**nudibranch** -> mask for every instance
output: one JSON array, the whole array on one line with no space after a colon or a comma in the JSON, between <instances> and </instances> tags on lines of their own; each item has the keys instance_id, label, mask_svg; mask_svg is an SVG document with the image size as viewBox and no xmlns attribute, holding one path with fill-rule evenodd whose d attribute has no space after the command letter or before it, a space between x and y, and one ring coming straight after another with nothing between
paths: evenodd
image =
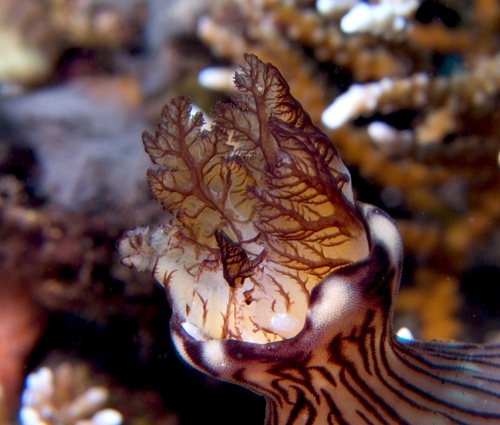
<instances>
[{"instance_id":1,"label":"nudibranch","mask_svg":"<svg viewBox=\"0 0 500 425\"><path fill-rule=\"evenodd\" d=\"M171 214L169 222L153 230L143 226L126 233L119 243L123 264L142 270L151 270L155 278L163 285L172 308L171 333L178 352L192 366L213 377L247 387L267 398L266 425L303 424L388 424L393 425L500 424L500 347L453 343L406 341L396 338L392 326L393 308L399 285L403 252L399 232L391 219L379 209L354 201L349 174L333 145L291 95L287 83L276 68L252 55L245 55L246 64L234 79L239 94L228 104L219 104L212 112L214 123L209 131L202 129L202 114L190 115L191 103L184 97L175 98L162 110L162 123L155 134L143 134L144 147L157 167L148 171L149 184L154 195Z\"/></svg>"}]
</instances>

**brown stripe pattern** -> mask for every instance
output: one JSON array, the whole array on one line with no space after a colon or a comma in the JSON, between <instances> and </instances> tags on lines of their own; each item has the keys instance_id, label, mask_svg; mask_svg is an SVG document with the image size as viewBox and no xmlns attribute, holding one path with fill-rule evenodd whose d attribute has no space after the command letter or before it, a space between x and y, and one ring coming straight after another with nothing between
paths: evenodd
<instances>
[{"instance_id":1,"label":"brown stripe pattern","mask_svg":"<svg viewBox=\"0 0 500 425\"><path fill-rule=\"evenodd\" d=\"M231 340L197 341L184 332L178 318L174 316L171 323L173 339L181 355L196 368L214 377L244 386L264 396L267 401L266 425L304 424L311 425L397 425L476 425L500 423L500 346L431 342L403 342L396 339L392 327L393 307L399 284L402 256L402 245L398 231L390 218L374 207L358 204L370 237L371 251L365 260L340 268L323 280L312 292L306 324L301 332L294 338L270 344L254 344Z\"/></svg>"}]
</instances>

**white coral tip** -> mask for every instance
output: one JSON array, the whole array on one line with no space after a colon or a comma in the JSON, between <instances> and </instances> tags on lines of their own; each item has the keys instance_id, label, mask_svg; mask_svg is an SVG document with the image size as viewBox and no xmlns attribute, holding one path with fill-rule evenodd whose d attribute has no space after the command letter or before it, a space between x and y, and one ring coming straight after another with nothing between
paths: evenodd
<instances>
[{"instance_id":1,"label":"white coral tip","mask_svg":"<svg viewBox=\"0 0 500 425\"><path fill-rule=\"evenodd\" d=\"M36 406L42 404L46 400L51 398L54 390L53 381L53 372L48 368L44 367L39 369L39 370L28 375L25 382L25 389L23 393L21 402L23 406Z\"/></svg>"},{"instance_id":2,"label":"white coral tip","mask_svg":"<svg viewBox=\"0 0 500 425\"><path fill-rule=\"evenodd\" d=\"M53 387L53 374L51 370L46 367L42 367L37 371L29 374L26 380L26 388L32 390L39 390L52 393Z\"/></svg>"},{"instance_id":3,"label":"white coral tip","mask_svg":"<svg viewBox=\"0 0 500 425\"><path fill-rule=\"evenodd\" d=\"M344 12L348 10L354 6L358 0L316 0L316 8L319 13L325 16L328 16Z\"/></svg>"},{"instance_id":4,"label":"white coral tip","mask_svg":"<svg viewBox=\"0 0 500 425\"><path fill-rule=\"evenodd\" d=\"M106 388L102 387L93 387L89 389L84 393L84 396L88 404L94 406L98 406L105 402L108 398L108 392Z\"/></svg>"},{"instance_id":5,"label":"white coral tip","mask_svg":"<svg viewBox=\"0 0 500 425\"><path fill-rule=\"evenodd\" d=\"M342 19L340 25L342 31L348 34L351 34L359 32L363 32L369 30L374 20L374 11L372 7L366 3L360 2L353 7Z\"/></svg>"},{"instance_id":6,"label":"white coral tip","mask_svg":"<svg viewBox=\"0 0 500 425\"><path fill-rule=\"evenodd\" d=\"M325 126L331 129L337 128L345 124L345 123L359 114L360 106L365 101L365 92L361 85L353 85L347 92L339 96L322 114L322 121Z\"/></svg>"},{"instance_id":7,"label":"white coral tip","mask_svg":"<svg viewBox=\"0 0 500 425\"><path fill-rule=\"evenodd\" d=\"M72 418L76 418L84 416L92 412L94 412L104 404L108 398L108 392L105 388L99 387L92 387L73 401L66 411L66 415Z\"/></svg>"},{"instance_id":8,"label":"white coral tip","mask_svg":"<svg viewBox=\"0 0 500 425\"><path fill-rule=\"evenodd\" d=\"M398 130L384 122L378 121L374 121L368 125L367 131L372 140L378 144L392 144L398 142Z\"/></svg>"},{"instance_id":9,"label":"white coral tip","mask_svg":"<svg viewBox=\"0 0 500 425\"><path fill-rule=\"evenodd\" d=\"M223 91L228 92L226 91L232 92L236 90L233 83L233 77L235 73L235 69L228 67L209 67L200 71L198 77L198 81L201 86L209 89Z\"/></svg>"},{"instance_id":10,"label":"white coral tip","mask_svg":"<svg viewBox=\"0 0 500 425\"><path fill-rule=\"evenodd\" d=\"M40 418L39 412L36 409L32 407L22 407L19 413L19 420L22 425L46 425L44 421Z\"/></svg>"},{"instance_id":11,"label":"white coral tip","mask_svg":"<svg viewBox=\"0 0 500 425\"><path fill-rule=\"evenodd\" d=\"M416 10L419 5L419 0L383 0L377 4L369 4L365 2L361 2L355 5L342 19L340 24L341 30L348 34L361 33L381 34L389 31L400 32L406 27L407 23L406 18L410 17Z\"/></svg>"},{"instance_id":12,"label":"white coral tip","mask_svg":"<svg viewBox=\"0 0 500 425\"><path fill-rule=\"evenodd\" d=\"M109 409L104 409L94 414L91 419L92 424L97 425L121 425L123 418L121 414L117 410L108 408Z\"/></svg>"}]
</instances>

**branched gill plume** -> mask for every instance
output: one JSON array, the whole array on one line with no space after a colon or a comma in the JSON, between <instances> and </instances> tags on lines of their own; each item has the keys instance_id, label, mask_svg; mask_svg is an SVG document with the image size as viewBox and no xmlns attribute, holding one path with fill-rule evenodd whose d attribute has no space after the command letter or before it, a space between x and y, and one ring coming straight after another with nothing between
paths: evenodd
<instances>
[{"instance_id":1,"label":"branched gill plume","mask_svg":"<svg viewBox=\"0 0 500 425\"><path fill-rule=\"evenodd\" d=\"M354 207L349 174L330 141L311 121L298 102L290 94L288 85L276 68L252 55L246 55L246 64L234 79L239 92L230 104L218 104L212 113L215 123L209 132L201 129L204 121L201 112L190 116L191 102L183 97L174 98L162 111L162 121L154 135L147 132L143 135L144 147L157 168L148 171L148 180L153 194L173 216L171 222L157 230L141 228L131 232L120 244L125 263L143 269L152 268L158 281L166 287L176 313L184 317L186 327L194 337L205 339L233 339L263 343L289 338L297 334L304 324L310 292L317 283L334 269L366 256L368 247L363 225Z\"/></svg>"}]
</instances>

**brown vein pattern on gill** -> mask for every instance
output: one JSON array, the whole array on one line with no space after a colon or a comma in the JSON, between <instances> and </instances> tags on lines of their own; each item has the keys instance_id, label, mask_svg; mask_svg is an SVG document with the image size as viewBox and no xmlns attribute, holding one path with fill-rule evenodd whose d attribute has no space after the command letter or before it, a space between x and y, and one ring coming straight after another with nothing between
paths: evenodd
<instances>
[{"instance_id":1,"label":"brown vein pattern on gill","mask_svg":"<svg viewBox=\"0 0 500 425\"><path fill-rule=\"evenodd\" d=\"M173 216L169 223L155 230L139 228L129 233L120 246L126 264L142 269L152 269L157 280L165 286L175 311L182 319L188 332L197 339L234 339L260 343L266 343L294 337L304 325L310 292L318 282L336 268L363 258L369 251L363 224L354 206L349 174L329 139L313 124L298 102L290 94L288 85L276 68L247 54L246 64L234 79L239 92L231 104L219 104L212 112L215 123L210 130L203 129L203 116L199 113L190 116L191 102L182 96L174 99L162 110L162 121L154 135L146 132L143 136L144 146L156 167L147 173L152 193Z\"/></svg>"}]
</instances>

